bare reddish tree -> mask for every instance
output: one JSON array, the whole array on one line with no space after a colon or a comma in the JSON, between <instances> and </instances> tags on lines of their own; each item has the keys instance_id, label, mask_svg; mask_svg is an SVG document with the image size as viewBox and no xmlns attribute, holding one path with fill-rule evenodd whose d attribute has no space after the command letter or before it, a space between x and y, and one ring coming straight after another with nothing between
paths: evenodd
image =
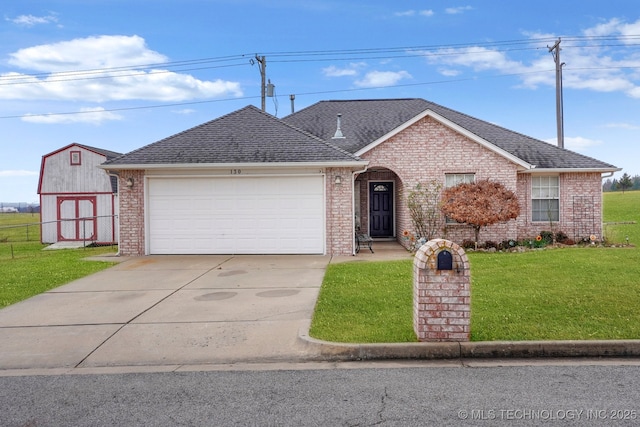
<instances>
[{"instance_id":1,"label":"bare reddish tree","mask_svg":"<svg viewBox=\"0 0 640 427\"><path fill-rule=\"evenodd\" d=\"M442 194L442 200L441 210L447 217L460 223L471 225L475 232L475 242L477 247L479 234L481 227L487 226L517 218L520 213L520 206L516 195L501 184L490 180L482 180L474 183L464 183L445 189Z\"/></svg>"}]
</instances>

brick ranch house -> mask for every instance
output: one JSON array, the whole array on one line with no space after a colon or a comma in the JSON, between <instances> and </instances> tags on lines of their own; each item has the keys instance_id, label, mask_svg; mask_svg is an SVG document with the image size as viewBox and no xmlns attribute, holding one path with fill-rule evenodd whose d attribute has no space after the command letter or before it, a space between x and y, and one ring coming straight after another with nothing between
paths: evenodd
<instances>
[{"instance_id":1,"label":"brick ranch house","mask_svg":"<svg viewBox=\"0 0 640 427\"><path fill-rule=\"evenodd\" d=\"M402 231L413 229L406 204L407 193L417 184L436 180L446 185L483 179L497 180L518 195L522 214L515 220L482 229L479 239L497 241L531 237L553 226L573 239L602 234L602 176L620 170L613 165L540 141L422 99L389 99L379 100L323 101L280 119L249 106L111 160L99 166L120 178L120 254L125 255L164 254L315 254L346 255L355 253L354 230L359 229L375 239L394 239L407 247ZM473 239L471 226L447 223L440 219L449 240Z\"/></svg>"}]
</instances>

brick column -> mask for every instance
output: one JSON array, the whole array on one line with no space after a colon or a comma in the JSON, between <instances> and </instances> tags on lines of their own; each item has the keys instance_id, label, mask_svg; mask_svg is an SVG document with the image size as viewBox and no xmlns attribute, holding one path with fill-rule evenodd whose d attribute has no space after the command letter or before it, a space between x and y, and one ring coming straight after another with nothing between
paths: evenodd
<instances>
[{"instance_id":1,"label":"brick column","mask_svg":"<svg viewBox=\"0 0 640 427\"><path fill-rule=\"evenodd\" d=\"M450 241L442 239L435 239L428 242L419 249L415 255L413 271L414 331L420 341L469 341L470 337L470 265L465 252L460 246Z\"/></svg>"},{"instance_id":2,"label":"brick column","mask_svg":"<svg viewBox=\"0 0 640 427\"><path fill-rule=\"evenodd\" d=\"M131 171L121 171L119 179L119 234L119 253L124 256L140 256L145 254L144 213L144 171L138 170ZM133 179L133 186L129 188L126 184L129 178Z\"/></svg>"}]
</instances>

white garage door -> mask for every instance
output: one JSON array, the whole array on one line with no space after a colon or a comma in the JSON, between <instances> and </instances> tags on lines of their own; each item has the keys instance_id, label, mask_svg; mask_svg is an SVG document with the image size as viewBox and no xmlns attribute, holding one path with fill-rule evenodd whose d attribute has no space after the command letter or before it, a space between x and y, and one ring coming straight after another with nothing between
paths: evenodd
<instances>
[{"instance_id":1,"label":"white garage door","mask_svg":"<svg viewBox=\"0 0 640 427\"><path fill-rule=\"evenodd\" d=\"M324 196L322 176L268 177L178 178L149 178L148 186L149 253L154 254L320 254L324 252Z\"/></svg>"}]
</instances>

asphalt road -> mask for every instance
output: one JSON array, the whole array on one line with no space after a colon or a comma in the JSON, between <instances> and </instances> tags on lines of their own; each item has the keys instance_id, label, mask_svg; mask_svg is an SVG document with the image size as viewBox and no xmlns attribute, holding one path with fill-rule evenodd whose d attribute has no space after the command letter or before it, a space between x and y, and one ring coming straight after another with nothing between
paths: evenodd
<instances>
[{"instance_id":1,"label":"asphalt road","mask_svg":"<svg viewBox=\"0 0 640 427\"><path fill-rule=\"evenodd\" d=\"M617 362L595 365L563 362L559 365L518 366L516 361L509 366L475 366L436 364L422 362L362 363L283 365L257 371L250 367L203 372L142 373L122 374L0 377L0 426L180 426L184 425L221 426L358 426L381 425L389 426L538 425L626 426L640 424L640 362L635 360L626 365Z\"/></svg>"}]
</instances>

